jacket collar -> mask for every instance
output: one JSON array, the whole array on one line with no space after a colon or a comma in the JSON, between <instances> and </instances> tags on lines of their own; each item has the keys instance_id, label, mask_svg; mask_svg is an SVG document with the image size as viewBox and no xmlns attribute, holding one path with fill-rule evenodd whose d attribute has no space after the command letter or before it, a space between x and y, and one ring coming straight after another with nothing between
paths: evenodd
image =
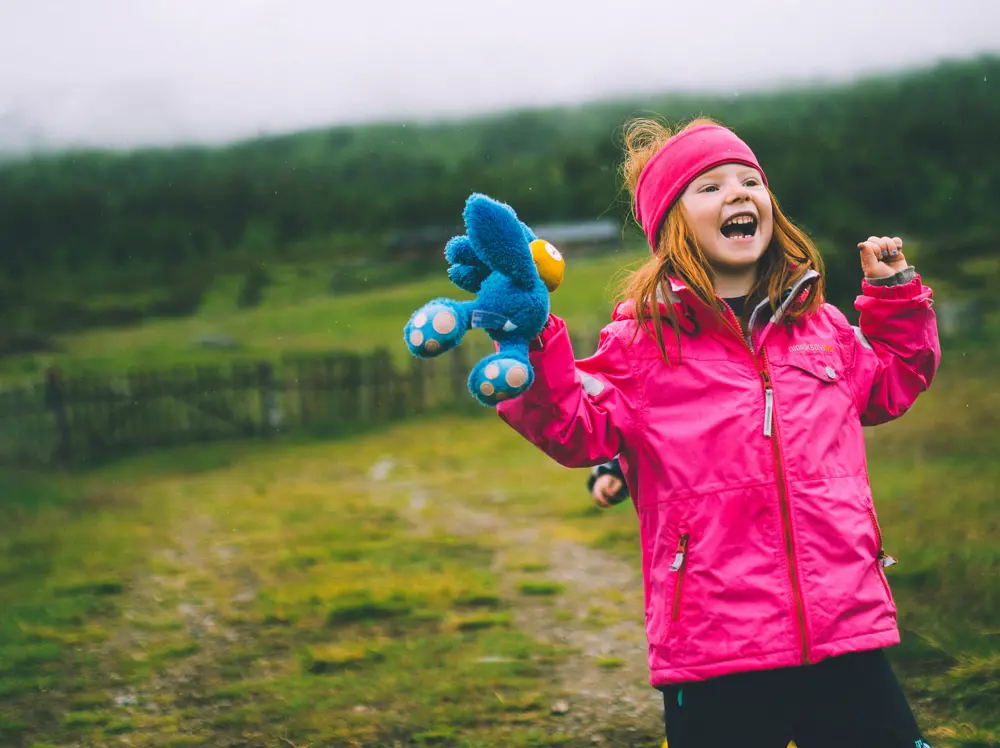
<instances>
[{"instance_id":1,"label":"jacket collar","mask_svg":"<svg viewBox=\"0 0 1000 748\"><path fill-rule=\"evenodd\" d=\"M671 277L665 294L663 287L657 288L657 300L661 307L661 313L666 314L666 303L670 304L674 307L681 329L692 333L697 327L695 310L701 303L682 279ZM810 287L820 276L817 271L810 269L782 294L782 302L772 318L773 323L778 323L795 304L804 301ZM756 325L763 314L767 313L770 307L768 299L764 299L752 311L749 322L750 330ZM615 307L613 315L615 319L634 318L632 303L626 300Z\"/></svg>"},{"instance_id":2,"label":"jacket collar","mask_svg":"<svg viewBox=\"0 0 1000 748\"><path fill-rule=\"evenodd\" d=\"M780 322L782 318L795 304L802 303L808 294L809 287L819 279L820 275L817 271L810 269L788 289L782 294L782 301L772 320L775 324ZM760 313L769 308L769 302L766 298L756 306L751 315L748 327L752 330Z\"/></svg>"},{"instance_id":3,"label":"jacket collar","mask_svg":"<svg viewBox=\"0 0 1000 748\"><path fill-rule=\"evenodd\" d=\"M821 276L817 271L810 269L803 274L794 284L783 292L781 304L772 319L776 324L796 303L800 303L806 299L809 287ZM673 277L669 279L670 286L667 292L667 298L671 304L686 304L699 302L693 295L687 285L683 280ZM769 299L764 299L756 306L751 314L750 321L751 328L756 322L759 316L769 308ZM657 299L662 305L664 302L662 287L657 290Z\"/></svg>"}]
</instances>

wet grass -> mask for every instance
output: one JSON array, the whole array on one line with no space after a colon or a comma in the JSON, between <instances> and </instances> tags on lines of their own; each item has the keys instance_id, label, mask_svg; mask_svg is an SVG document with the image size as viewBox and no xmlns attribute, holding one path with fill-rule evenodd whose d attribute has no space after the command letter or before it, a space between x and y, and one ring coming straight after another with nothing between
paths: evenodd
<instances>
[{"instance_id":1,"label":"wet grass","mask_svg":"<svg viewBox=\"0 0 1000 748\"><path fill-rule=\"evenodd\" d=\"M513 625L512 608L520 598L551 606L555 619L598 629L615 623L613 611L596 598L585 611L568 611L541 555L531 548L508 548L506 569L495 569L496 538L487 531L456 536L422 527L415 515L445 517L456 504L527 519L547 538L569 538L639 564L635 515L628 503L604 512L589 507L584 472L561 469L489 416L410 424L347 443L219 446L160 453L82 475L0 474L0 745L18 748L79 745L206 746L544 746L576 743L559 733L561 717L550 708L561 697L552 673L565 654L542 645ZM946 366L934 391L900 422L870 431L872 481L887 548L901 563L888 570L904 637L891 656L934 746L1000 746L1000 551L995 542L1000 525L999 396L981 361ZM625 734L623 725L594 725L613 745L655 745L660 726L654 723ZM515 598L503 598L499 574L519 574ZM594 668L618 669L620 660L593 658Z\"/></svg>"},{"instance_id":2,"label":"wet grass","mask_svg":"<svg viewBox=\"0 0 1000 748\"><path fill-rule=\"evenodd\" d=\"M549 710L558 693L551 681L552 668L563 656L513 628L509 604L499 595L491 536L458 537L425 531L404 516L417 480L443 513L454 495L476 503L464 490L462 444L510 444L514 435L496 424L473 418L406 428L359 442L264 449L219 446L229 457L209 460L203 450L178 450L72 478L4 474L5 495L22 497L8 506L0 538L3 645L0 649L0 745L116 744L125 735L130 745L415 745L555 745L559 717ZM371 466L391 455L398 461L382 484L368 477ZM526 582L525 590L548 596L558 589L542 579ZM191 471L189 458L208 467Z\"/></svg>"},{"instance_id":3,"label":"wet grass","mask_svg":"<svg viewBox=\"0 0 1000 748\"><path fill-rule=\"evenodd\" d=\"M39 379L47 365L57 365L66 373L116 373L135 368L169 368L181 365L210 365L238 361L274 360L284 355L348 350L366 352L383 345L404 361L410 356L402 342L402 327L414 311L434 297L472 298L451 283L446 274L447 265L442 254L438 274L408 284L351 294L331 294L311 281L304 285L298 275L277 273L276 283L268 289L261 306L249 310L214 302L212 292L199 313L182 319L153 319L134 326L91 330L55 339L56 352L0 357L0 383ZM565 283L552 296L553 309L577 329L596 330L608 319L613 303L613 290L625 267L632 268L647 257L645 248L630 246L603 255L569 258ZM228 343L224 347L203 346L198 342L206 338L224 338ZM474 336L486 339L480 330Z\"/></svg>"}]
</instances>

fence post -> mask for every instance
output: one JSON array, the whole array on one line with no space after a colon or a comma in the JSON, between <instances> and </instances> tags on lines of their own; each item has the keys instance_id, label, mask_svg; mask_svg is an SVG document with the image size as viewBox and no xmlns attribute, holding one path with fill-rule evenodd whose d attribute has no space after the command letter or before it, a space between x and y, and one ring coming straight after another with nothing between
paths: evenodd
<instances>
[{"instance_id":1,"label":"fence post","mask_svg":"<svg viewBox=\"0 0 1000 748\"><path fill-rule=\"evenodd\" d=\"M410 388L409 390L411 399L410 406L412 413L418 415L424 413L426 405L425 370L426 368L425 361L413 356L410 366Z\"/></svg>"},{"instance_id":2,"label":"fence post","mask_svg":"<svg viewBox=\"0 0 1000 748\"><path fill-rule=\"evenodd\" d=\"M468 390L469 368L468 362L467 349L461 345L449 352L451 367L451 393L452 398L462 398L467 394ZM454 401L448 405L454 404Z\"/></svg>"},{"instance_id":3,"label":"fence post","mask_svg":"<svg viewBox=\"0 0 1000 748\"><path fill-rule=\"evenodd\" d=\"M337 410L337 422L338 428L356 424L361 421L364 413L363 400L362 360L360 354L352 353L342 355L340 362L337 390L338 405Z\"/></svg>"},{"instance_id":4,"label":"fence post","mask_svg":"<svg viewBox=\"0 0 1000 748\"><path fill-rule=\"evenodd\" d=\"M55 453L51 456L58 462L69 462L72 457L71 437L66 409L65 391L62 379L56 367L50 367L46 374L45 402L46 408L52 411L57 431Z\"/></svg>"},{"instance_id":5,"label":"fence post","mask_svg":"<svg viewBox=\"0 0 1000 748\"><path fill-rule=\"evenodd\" d=\"M392 415L391 388L394 371L390 353L387 349L378 348L369 355L370 368L368 372L372 407L371 418L372 422L386 422L390 420Z\"/></svg>"},{"instance_id":6,"label":"fence post","mask_svg":"<svg viewBox=\"0 0 1000 748\"><path fill-rule=\"evenodd\" d=\"M390 383L391 419L395 421L403 419L408 415L408 407L413 399L413 393L410 386L411 382L406 369L393 365Z\"/></svg>"},{"instance_id":7,"label":"fence post","mask_svg":"<svg viewBox=\"0 0 1000 748\"><path fill-rule=\"evenodd\" d=\"M272 435L279 430L281 419L281 414L277 404L273 365L269 362L261 362L258 366L258 380L260 393L261 413L261 432L266 436Z\"/></svg>"}]
</instances>

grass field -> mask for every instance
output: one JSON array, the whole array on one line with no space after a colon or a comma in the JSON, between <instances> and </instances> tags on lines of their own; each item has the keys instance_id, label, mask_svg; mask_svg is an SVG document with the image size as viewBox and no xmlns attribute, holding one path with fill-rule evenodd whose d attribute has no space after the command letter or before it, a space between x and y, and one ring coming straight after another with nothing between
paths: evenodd
<instances>
[{"instance_id":1,"label":"grass field","mask_svg":"<svg viewBox=\"0 0 1000 748\"><path fill-rule=\"evenodd\" d=\"M584 493L585 472L559 468L486 413L407 424L341 441L284 440L270 444L227 444L163 452L84 473L42 475L0 470L0 747L45 748L76 746L441 746L660 745L661 706L646 680L636 523L631 505L597 511ZM1000 395L993 376L1000 361L989 339L948 343L938 383L902 421L870 431L872 480L888 551L901 560L889 572L905 642L891 653L934 746L1000 747L1000 471ZM435 295L463 296L443 276L401 287L337 297L322 294L317 277L277 271L259 309L236 309L237 283L220 282L208 295L199 316L62 338L58 355L0 358L0 382L36 377L46 364L57 363L66 371L105 371L383 345L405 358L400 329L411 312ZM639 249L611 256L571 259L565 285L552 296L553 307L577 332L604 323L623 267L643 260ZM201 335L224 335L238 344L230 350L197 345Z\"/></svg>"},{"instance_id":2,"label":"grass field","mask_svg":"<svg viewBox=\"0 0 1000 748\"><path fill-rule=\"evenodd\" d=\"M264 288L260 306L246 310L237 304L243 275L219 276L206 293L197 314L179 319L150 319L131 326L94 329L53 338L53 352L0 356L0 386L40 380L48 366L55 364L65 373L119 373L132 369L152 369L246 361L274 360L283 356L345 350L366 352L384 346L402 361L410 357L402 343L402 328L412 312L434 297L471 298L448 281L444 257L439 258L439 271L412 283L369 290L362 285L356 293L336 294L328 290L331 267L317 262L267 266L271 284ZM567 320L571 330L592 333L606 324L622 280L648 258L646 247L630 241L615 251L578 256L568 253L565 283L551 296L553 311ZM956 289L938 279L931 279L939 297L956 294ZM854 262L853 255L832 257L833 249L821 242L829 262ZM919 241L907 243L907 257L919 259ZM102 299L89 299L90 303L100 306ZM479 330L471 335L487 340Z\"/></svg>"},{"instance_id":3,"label":"grass field","mask_svg":"<svg viewBox=\"0 0 1000 748\"><path fill-rule=\"evenodd\" d=\"M409 424L348 442L230 445L166 452L80 475L0 474L0 744L14 748L68 746L442 746L659 745L660 705L646 684L635 516L629 504L599 512L584 494L585 473L557 467L489 415ZM934 746L1000 747L1000 546L1000 462L1000 397L994 384L995 354L950 350L936 387L902 421L870 431L872 480L888 549L901 563L889 570L905 638L891 653Z\"/></svg>"},{"instance_id":4,"label":"grass field","mask_svg":"<svg viewBox=\"0 0 1000 748\"><path fill-rule=\"evenodd\" d=\"M47 365L57 364L66 372L116 372L131 368L170 366L244 359L271 359L282 354L336 350L368 350L385 345L402 357L409 356L402 344L402 328L412 312L434 297L472 298L449 282L444 257L440 259L440 272L427 279L401 286L337 296L325 292L317 282L323 270L312 266L308 275L301 275L288 268L276 268L261 305L251 310L237 308L238 279L220 279L207 295L198 315L183 319L150 321L130 327L102 329L56 338L56 353L0 357L0 382L39 376ZM552 295L553 309L577 327L596 329L607 321L616 284L626 268L635 266L646 257L643 249L632 247L608 254L569 258L565 284ZM225 347L211 344L225 338Z\"/></svg>"}]
</instances>

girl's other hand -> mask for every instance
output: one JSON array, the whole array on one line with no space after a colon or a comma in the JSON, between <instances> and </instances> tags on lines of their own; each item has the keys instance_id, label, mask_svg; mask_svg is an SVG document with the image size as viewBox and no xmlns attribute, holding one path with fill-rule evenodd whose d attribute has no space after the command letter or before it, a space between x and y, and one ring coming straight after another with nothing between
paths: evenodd
<instances>
[{"instance_id":1,"label":"girl's other hand","mask_svg":"<svg viewBox=\"0 0 1000 748\"><path fill-rule=\"evenodd\" d=\"M615 496L622 490L623 486L622 480L611 474L605 474L598 477L593 485L592 495L595 502L599 507L606 508L612 506Z\"/></svg>"},{"instance_id":2,"label":"girl's other hand","mask_svg":"<svg viewBox=\"0 0 1000 748\"><path fill-rule=\"evenodd\" d=\"M870 236L867 240L858 244L862 268L867 279L891 277L908 266L905 258L901 250L903 243L902 239L898 237L882 237Z\"/></svg>"}]
</instances>

